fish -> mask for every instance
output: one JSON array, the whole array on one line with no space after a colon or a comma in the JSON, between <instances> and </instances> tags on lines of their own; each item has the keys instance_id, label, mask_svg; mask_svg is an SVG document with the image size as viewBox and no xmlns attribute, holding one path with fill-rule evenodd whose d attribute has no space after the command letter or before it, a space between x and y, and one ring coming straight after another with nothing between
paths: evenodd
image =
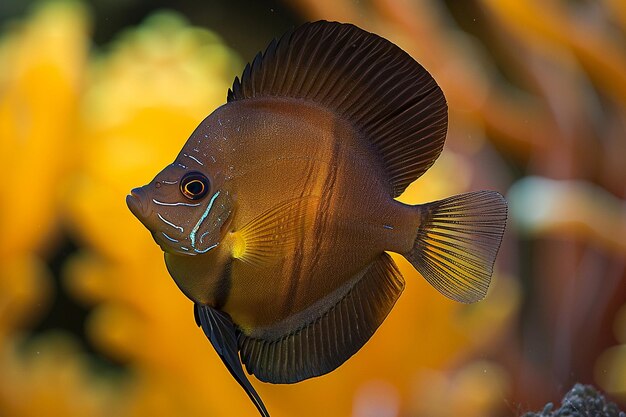
<instances>
[{"instance_id":1,"label":"fish","mask_svg":"<svg viewBox=\"0 0 626 417\"><path fill-rule=\"evenodd\" d=\"M197 126L173 162L142 187L134 188L125 199L131 212L145 226L164 253L167 270L183 294L193 302L195 319L231 374L243 388L262 416L270 416L263 402L244 373L243 366L260 381L279 384L294 383L331 372L360 350L384 321L404 289L405 280L389 253L401 254L441 294L459 302L472 303L485 298L506 225L508 203L496 191L474 191L419 205L404 204L395 199L434 164L443 149L448 125L448 106L442 90L427 70L393 42L348 23L319 21L305 24L270 42L264 53L259 52L228 91L226 104L214 110Z\"/></svg>"}]
</instances>

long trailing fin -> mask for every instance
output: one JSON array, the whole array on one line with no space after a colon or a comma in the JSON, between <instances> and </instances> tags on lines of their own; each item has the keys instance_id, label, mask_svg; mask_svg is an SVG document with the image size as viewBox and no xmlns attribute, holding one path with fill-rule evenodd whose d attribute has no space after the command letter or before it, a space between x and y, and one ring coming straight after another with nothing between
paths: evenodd
<instances>
[{"instance_id":1,"label":"long trailing fin","mask_svg":"<svg viewBox=\"0 0 626 417\"><path fill-rule=\"evenodd\" d=\"M228 314L204 305L194 304L194 315L197 323L202 329L231 374L245 391L263 417L269 417L269 414L263 402L245 375L238 355L237 332L232 320Z\"/></svg>"},{"instance_id":2,"label":"long trailing fin","mask_svg":"<svg viewBox=\"0 0 626 417\"><path fill-rule=\"evenodd\" d=\"M502 195L492 191L481 191L458 195L416 207L422 217L413 249L405 257L429 283L444 295L454 300L466 303L472 303L485 298L490 283L493 267L504 233L507 216L507 205Z\"/></svg>"},{"instance_id":3,"label":"long trailing fin","mask_svg":"<svg viewBox=\"0 0 626 417\"><path fill-rule=\"evenodd\" d=\"M443 148L447 129L447 105L443 93L429 73L407 53L386 39L349 24L335 22L320 21L306 24L270 43L265 52L256 56L252 63L246 66L240 79L236 78L228 95L228 102L265 97L291 98L313 102L333 112L350 123L363 138L366 147L375 151L388 176L389 192L394 198L400 195L409 184L423 174L436 160Z\"/></svg>"}]
</instances>

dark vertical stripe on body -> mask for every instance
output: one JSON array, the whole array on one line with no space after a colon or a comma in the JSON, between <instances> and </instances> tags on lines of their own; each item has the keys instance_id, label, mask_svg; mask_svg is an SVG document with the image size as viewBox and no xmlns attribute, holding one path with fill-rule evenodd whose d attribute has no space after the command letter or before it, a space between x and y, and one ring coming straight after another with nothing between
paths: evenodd
<instances>
[{"instance_id":1,"label":"dark vertical stripe on body","mask_svg":"<svg viewBox=\"0 0 626 417\"><path fill-rule=\"evenodd\" d=\"M309 269L314 270L320 261L322 253L320 249L327 239L336 237L328 235L327 229L329 218L337 213L331 213L331 203L335 189L335 185L338 175L341 146L335 135L330 163L328 166L325 180L323 185L320 204L314 225L315 236L315 243Z\"/></svg>"},{"instance_id":2,"label":"dark vertical stripe on body","mask_svg":"<svg viewBox=\"0 0 626 417\"><path fill-rule=\"evenodd\" d=\"M324 243L326 235L328 220L331 215L330 206L335 187L335 183L337 178L339 157L341 145L337 139L333 136L333 147L331 157L329 163L321 165L321 169L326 169L326 173L314 170L319 164L312 163L308 173L307 180L304 185L302 192L302 196L311 194L319 176L324 175L324 179L321 193L319 206L317 208L315 220L311 229L313 234L314 244L311 252L306 253L303 246L305 239L303 239L298 248L290 273L289 285L283 306L283 311L285 314L291 312L297 297L299 286L306 282L307 287L303 291L309 291L308 286L312 285L311 280L304 279L306 275L311 275L314 271L321 259L322 253L320 249ZM305 257L311 260L305 263ZM307 265L306 270L303 270L303 265Z\"/></svg>"},{"instance_id":3,"label":"dark vertical stripe on body","mask_svg":"<svg viewBox=\"0 0 626 417\"><path fill-rule=\"evenodd\" d=\"M294 298L297 289L298 281L293 277L299 277L301 273L304 255L305 253L304 247L305 239L301 239L298 243L294 250L294 255L292 264L290 266L290 271L285 271L288 276L289 274L289 286L285 297L283 298L282 309L283 314L286 316L293 306ZM310 195L315 183L315 166L316 168L315 158L312 158L308 164L308 168L306 174L306 178L303 182L302 188L300 192L300 198Z\"/></svg>"},{"instance_id":4,"label":"dark vertical stripe on body","mask_svg":"<svg viewBox=\"0 0 626 417\"><path fill-rule=\"evenodd\" d=\"M232 265L233 261L229 260L225 265L216 284L214 291L215 307L213 308L220 309L226 304L232 288Z\"/></svg>"}]
</instances>

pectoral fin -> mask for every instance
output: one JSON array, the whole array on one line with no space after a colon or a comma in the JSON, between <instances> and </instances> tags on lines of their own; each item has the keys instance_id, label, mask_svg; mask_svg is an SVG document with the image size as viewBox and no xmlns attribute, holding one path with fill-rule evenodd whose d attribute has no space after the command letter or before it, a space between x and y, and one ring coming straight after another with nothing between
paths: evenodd
<instances>
[{"instance_id":1,"label":"pectoral fin","mask_svg":"<svg viewBox=\"0 0 626 417\"><path fill-rule=\"evenodd\" d=\"M263 265L282 258L284 254L294 249L304 236L305 232L313 223L319 197L308 196L300 198L288 200L261 214L239 230L230 235L233 258L257 265Z\"/></svg>"},{"instance_id":2,"label":"pectoral fin","mask_svg":"<svg viewBox=\"0 0 626 417\"><path fill-rule=\"evenodd\" d=\"M229 315L225 313L207 306L196 304L194 306L194 313L198 326L202 327L205 334L232 375L246 392L263 417L269 417L269 414L261 399L245 375L238 355L237 336L235 327Z\"/></svg>"}]
</instances>

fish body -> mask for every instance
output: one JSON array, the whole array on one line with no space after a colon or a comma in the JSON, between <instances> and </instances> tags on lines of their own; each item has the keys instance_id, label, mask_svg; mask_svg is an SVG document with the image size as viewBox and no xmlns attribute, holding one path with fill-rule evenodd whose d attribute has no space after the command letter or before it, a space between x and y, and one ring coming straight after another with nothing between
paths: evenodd
<instances>
[{"instance_id":1,"label":"fish body","mask_svg":"<svg viewBox=\"0 0 626 417\"><path fill-rule=\"evenodd\" d=\"M271 43L264 54L259 54L228 93L228 101L200 123L172 164L164 168L149 184L133 190L126 200L130 209L147 228L165 253L167 269L183 293L194 302L195 318L224 362L264 416L268 412L243 372L241 363L260 380L277 383L292 383L332 371L362 347L384 320L404 288L404 279L386 251L402 254L441 294L466 303L484 298L506 222L506 204L501 195L484 190L417 206L402 204L394 198L431 166L442 150L447 128L447 106L442 92L427 71L393 43L351 25L323 21L305 25Z\"/></svg>"},{"instance_id":2,"label":"fish body","mask_svg":"<svg viewBox=\"0 0 626 417\"><path fill-rule=\"evenodd\" d=\"M362 151L362 140L351 126L326 109L300 100L281 100L261 98L236 102L222 107L209 116L192 135L174 164L198 165L185 156L194 154L204 165L193 167L211 172L211 177L224 177L219 191L232 197L230 231L239 230L260 214L291 201L303 201L310 223L308 230L296 234L297 240L275 259L259 263L231 262L230 257L233 242L226 241L204 256L189 257L186 253L166 253L166 261L172 275L187 296L197 303L218 306L232 317L244 330L264 327L286 320L327 296L332 304L340 295L342 286L386 250L402 253L409 251L415 239L418 218L412 208L389 198L389 187L382 168L372 153ZM289 326L294 330L316 317L310 316ZM215 160L205 156L211 154Z\"/></svg>"}]
</instances>

